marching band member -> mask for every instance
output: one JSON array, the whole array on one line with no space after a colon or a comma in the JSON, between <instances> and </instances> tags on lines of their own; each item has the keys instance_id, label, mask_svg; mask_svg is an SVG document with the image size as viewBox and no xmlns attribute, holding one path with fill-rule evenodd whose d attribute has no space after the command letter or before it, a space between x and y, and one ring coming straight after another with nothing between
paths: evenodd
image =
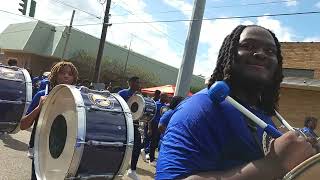
<instances>
[{"instance_id":1,"label":"marching band member","mask_svg":"<svg viewBox=\"0 0 320 180\"><path fill-rule=\"evenodd\" d=\"M136 168L138 161L140 153L141 147L141 135L139 129L139 124L138 122L134 122L134 143L131 161L131 167L129 171L128 172L128 177L129 177L135 180L139 180L140 179L137 174L136 172ZM135 77L131 77L128 81L129 88L128 89L124 89L118 92L119 95L126 101L128 101L130 97L140 90L140 81L139 77L133 76Z\"/></svg>"},{"instance_id":2,"label":"marching band member","mask_svg":"<svg viewBox=\"0 0 320 180\"><path fill-rule=\"evenodd\" d=\"M49 81L50 87L47 86L46 90L39 91L34 97L27 111L25 116L21 119L21 123L20 126L21 130L25 130L29 128L34 124L31 135L29 145L29 156L33 157L33 153L32 149L34 145L34 138L39 115L41 111L42 105L43 105L47 95L49 90L60 84L67 84L72 85L76 84L78 77L78 72L76 67L70 62L67 62L63 61L56 64L52 67L51 72L49 76ZM31 180L35 180L37 179L35 174L34 163L32 160L32 171Z\"/></svg>"},{"instance_id":3,"label":"marching band member","mask_svg":"<svg viewBox=\"0 0 320 180\"><path fill-rule=\"evenodd\" d=\"M269 30L259 26L253 25L246 26L240 25L233 30L231 34L225 38L218 55L217 63L207 88L192 96L177 107L166 130L157 164L156 175L156 180L169 179L193 179L200 180L204 179L237 180L252 179L267 180L281 178L294 167L315 154L316 150L306 139L291 131L274 140L267 142L262 128L253 123L226 101L219 104L212 101L208 95L208 90L214 82L223 80L227 82L230 88L230 96L236 99L253 113L268 124L274 126L270 116L275 114L278 104L280 85L283 78L282 69L282 59L280 44L274 34ZM268 147L261 146L266 143Z\"/></svg>"}]
</instances>

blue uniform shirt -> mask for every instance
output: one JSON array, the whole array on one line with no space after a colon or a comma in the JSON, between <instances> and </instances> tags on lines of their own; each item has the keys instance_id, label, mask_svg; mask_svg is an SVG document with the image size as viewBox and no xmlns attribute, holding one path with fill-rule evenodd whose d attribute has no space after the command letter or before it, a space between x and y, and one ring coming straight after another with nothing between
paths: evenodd
<instances>
[{"instance_id":1,"label":"blue uniform shirt","mask_svg":"<svg viewBox=\"0 0 320 180\"><path fill-rule=\"evenodd\" d=\"M159 122L159 126L161 123L161 125L168 126L168 124L174 112L172 109L170 109L164 113L161 117Z\"/></svg>"},{"instance_id":2,"label":"blue uniform shirt","mask_svg":"<svg viewBox=\"0 0 320 180\"><path fill-rule=\"evenodd\" d=\"M160 112L161 108L162 107L166 105L165 103L161 103L159 99L157 102L156 100L156 103L157 109L155 117L152 119L152 128L153 128L157 129L158 127L159 121L161 116Z\"/></svg>"},{"instance_id":3,"label":"blue uniform shirt","mask_svg":"<svg viewBox=\"0 0 320 180\"><path fill-rule=\"evenodd\" d=\"M156 179L174 179L183 178L200 172L215 171L222 171L230 169L264 157L262 150L262 140L263 130L258 127L257 130L258 143L248 127L247 121L243 114L232 106L232 105L225 101L219 104L213 103L207 94L207 89L205 89L186 100L175 109L167 128L162 143L161 151L160 151L156 169ZM248 109L266 122L274 126L271 117L260 111L248 108Z\"/></svg>"},{"instance_id":4,"label":"blue uniform shirt","mask_svg":"<svg viewBox=\"0 0 320 180\"><path fill-rule=\"evenodd\" d=\"M135 92L130 89L124 89L118 92L118 93L125 101L129 101L128 100L134 93Z\"/></svg>"},{"instance_id":5,"label":"blue uniform shirt","mask_svg":"<svg viewBox=\"0 0 320 180\"><path fill-rule=\"evenodd\" d=\"M50 83L48 79L43 79L42 81L41 79L40 85L38 91L40 91L45 90L46 86L50 84L48 83Z\"/></svg>"},{"instance_id":6,"label":"blue uniform shirt","mask_svg":"<svg viewBox=\"0 0 320 180\"><path fill-rule=\"evenodd\" d=\"M312 137L317 138L318 137L314 132L313 130L307 127L305 127L300 130L308 136L308 137Z\"/></svg>"},{"instance_id":7,"label":"blue uniform shirt","mask_svg":"<svg viewBox=\"0 0 320 180\"><path fill-rule=\"evenodd\" d=\"M30 114L39 104L41 96L44 96L45 94L45 90L41 90L43 91L38 91L33 98L31 103L30 104L26 113L26 115Z\"/></svg>"},{"instance_id":8,"label":"blue uniform shirt","mask_svg":"<svg viewBox=\"0 0 320 180\"><path fill-rule=\"evenodd\" d=\"M170 109L164 113L161 117L159 122L159 126L160 125L168 126L168 124L174 112L172 109ZM160 137L161 143L164 135L163 132L160 136Z\"/></svg>"}]
</instances>

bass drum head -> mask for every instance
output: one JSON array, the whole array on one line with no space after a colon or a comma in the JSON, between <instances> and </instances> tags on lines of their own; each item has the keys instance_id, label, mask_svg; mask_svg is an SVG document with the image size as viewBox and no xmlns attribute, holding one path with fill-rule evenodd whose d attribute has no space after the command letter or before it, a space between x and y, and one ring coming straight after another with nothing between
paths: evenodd
<instances>
[{"instance_id":1,"label":"bass drum head","mask_svg":"<svg viewBox=\"0 0 320 180\"><path fill-rule=\"evenodd\" d=\"M48 180L55 179L65 179L70 173L75 175L77 167L71 167L71 164L79 164L80 159L76 157L82 157L76 154L82 153L81 151L83 147L77 148L77 140L81 134L84 134L85 129L80 127L84 127L82 123L85 121L80 118L85 118L84 109L81 109L81 101L77 100L76 95L81 97L79 92L73 86L63 85L59 85L52 90L46 100L42 108L39 118L36 131L35 142L35 154L34 158L35 171L38 179L44 179Z\"/></svg>"},{"instance_id":2,"label":"bass drum head","mask_svg":"<svg viewBox=\"0 0 320 180\"><path fill-rule=\"evenodd\" d=\"M284 180L318 180L320 177L320 153L319 153L315 155L306 160L297 166L288 173L286 175L283 179Z\"/></svg>"},{"instance_id":3,"label":"bass drum head","mask_svg":"<svg viewBox=\"0 0 320 180\"><path fill-rule=\"evenodd\" d=\"M127 103L129 107L130 111L131 109L132 117L133 121L137 121L143 116L145 107L145 101L142 95L136 94L132 96L131 96L128 101Z\"/></svg>"}]
</instances>

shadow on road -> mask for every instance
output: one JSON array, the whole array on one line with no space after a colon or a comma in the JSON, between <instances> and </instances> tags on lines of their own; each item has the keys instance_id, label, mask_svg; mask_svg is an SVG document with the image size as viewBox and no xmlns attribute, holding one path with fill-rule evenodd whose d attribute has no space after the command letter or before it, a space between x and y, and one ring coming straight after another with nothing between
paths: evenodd
<instances>
[{"instance_id":1,"label":"shadow on road","mask_svg":"<svg viewBox=\"0 0 320 180\"><path fill-rule=\"evenodd\" d=\"M138 174L151 177L152 178L154 178L154 173L151 172L145 169L140 169L142 168L137 167L137 170Z\"/></svg>"},{"instance_id":2,"label":"shadow on road","mask_svg":"<svg viewBox=\"0 0 320 180\"><path fill-rule=\"evenodd\" d=\"M28 147L28 144L25 143L20 141L13 138L9 135L0 135L0 138L3 142L5 147L6 147L19 151L27 151Z\"/></svg>"}]
</instances>

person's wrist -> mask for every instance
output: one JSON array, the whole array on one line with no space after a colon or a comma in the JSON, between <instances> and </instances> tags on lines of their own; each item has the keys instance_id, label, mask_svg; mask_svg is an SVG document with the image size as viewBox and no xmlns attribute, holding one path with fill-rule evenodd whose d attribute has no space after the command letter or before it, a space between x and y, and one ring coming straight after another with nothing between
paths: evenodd
<instances>
[{"instance_id":1,"label":"person's wrist","mask_svg":"<svg viewBox=\"0 0 320 180\"><path fill-rule=\"evenodd\" d=\"M269 151L266 155L264 159L267 169L268 173L274 175L274 178L282 178L288 171L283 164L281 160L277 155L275 152L275 150L274 146L275 140L273 140L270 142Z\"/></svg>"}]
</instances>

